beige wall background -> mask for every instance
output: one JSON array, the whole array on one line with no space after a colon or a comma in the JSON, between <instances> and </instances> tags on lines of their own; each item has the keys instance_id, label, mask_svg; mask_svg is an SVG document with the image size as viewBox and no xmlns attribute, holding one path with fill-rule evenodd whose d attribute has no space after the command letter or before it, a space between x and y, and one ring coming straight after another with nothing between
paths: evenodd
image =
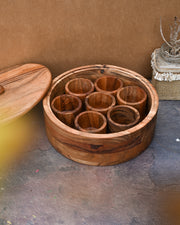
<instances>
[{"instance_id":1,"label":"beige wall background","mask_svg":"<svg viewBox=\"0 0 180 225\"><path fill-rule=\"evenodd\" d=\"M168 37L168 23L173 20L173 16L179 16L180 8L180 4L178 0L101 0L4 0L0 2L0 69L18 64L31 62L44 64L51 70L54 76L74 67L90 64L100 63L111 64L128 68L138 72L146 77L151 77L150 56L154 49L161 46L162 42L159 31L159 20L162 16L166 36Z\"/></svg>"}]
</instances>

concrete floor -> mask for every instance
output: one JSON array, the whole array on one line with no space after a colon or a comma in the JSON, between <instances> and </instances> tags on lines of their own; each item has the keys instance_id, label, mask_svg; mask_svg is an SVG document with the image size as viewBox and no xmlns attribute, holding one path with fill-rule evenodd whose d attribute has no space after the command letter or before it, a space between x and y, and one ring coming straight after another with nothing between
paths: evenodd
<instances>
[{"instance_id":1,"label":"concrete floor","mask_svg":"<svg viewBox=\"0 0 180 225\"><path fill-rule=\"evenodd\" d=\"M45 134L44 125L42 118L42 111L39 111L39 106L30 112L28 116L38 110L38 115L32 125L40 130L35 135L34 142L29 145L27 150L19 163L12 166L7 176L2 178L3 180L0 190L0 225L10 224L15 225L57 225L61 224L66 225L161 225L161 216L158 207L160 193L171 188L180 188L180 142L177 140L180 139L180 101L161 101L160 103L156 130L154 138L148 149L136 158L128 162L114 166L106 167L97 167L82 165L67 159L55 151L48 141ZM175 224L166 223L169 225Z\"/></svg>"}]
</instances>

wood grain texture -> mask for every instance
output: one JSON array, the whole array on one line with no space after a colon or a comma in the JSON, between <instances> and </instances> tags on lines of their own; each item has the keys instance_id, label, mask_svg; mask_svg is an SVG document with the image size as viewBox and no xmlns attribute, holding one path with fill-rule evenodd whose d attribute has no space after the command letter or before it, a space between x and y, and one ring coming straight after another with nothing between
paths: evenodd
<instances>
[{"instance_id":1,"label":"wood grain texture","mask_svg":"<svg viewBox=\"0 0 180 225\"><path fill-rule=\"evenodd\" d=\"M123 82L118 78L114 76L103 76L99 78L95 81L95 87L98 92L103 92L111 94L116 97L116 95L119 89L121 89L123 86Z\"/></svg>"},{"instance_id":2,"label":"wood grain texture","mask_svg":"<svg viewBox=\"0 0 180 225\"><path fill-rule=\"evenodd\" d=\"M85 111L81 113L75 118L75 125L76 129L77 129L84 132L96 134L102 134L106 133L107 121L104 115L98 112L94 111Z\"/></svg>"},{"instance_id":3,"label":"wood grain texture","mask_svg":"<svg viewBox=\"0 0 180 225\"><path fill-rule=\"evenodd\" d=\"M51 74L49 70L45 66L37 64L23 64L25 65L20 65L0 72L0 85L4 86L5 92L0 95L0 124L7 124L13 120L18 118L26 113L34 107L43 97L50 86L51 82Z\"/></svg>"},{"instance_id":4,"label":"wood grain texture","mask_svg":"<svg viewBox=\"0 0 180 225\"><path fill-rule=\"evenodd\" d=\"M0 85L0 95L4 93L5 90L3 86Z\"/></svg>"},{"instance_id":5,"label":"wood grain texture","mask_svg":"<svg viewBox=\"0 0 180 225\"><path fill-rule=\"evenodd\" d=\"M120 89L117 93L117 101L119 105L127 105L131 106L135 108L139 111L142 120L145 117L146 109L147 94L146 93L141 87L137 86L128 86Z\"/></svg>"},{"instance_id":6,"label":"wood grain texture","mask_svg":"<svg viewBox=\"0 0 180 225\"><path fill-rule=\"evenodd\" d=\"M111 132L119 132L130 128L134 126L138 123L140 118L140 114L139 114L138 110L133 107L125 105L117 105L109 110L107 114L108 125Z\"/></svg>"},{"instance_id":7,"label":"wood grain texture","mask_svg":"<svg viewBox=\"0 0 180 225\"><path fill-rule=\"evenodd\" d=\"M140 75L130 70L114 66L106 65L92 65L88 66L80 67L66 72L55 78L53 84L46 97L44 98L43 103L45 120L47 135L50 141L56 150L68 158L81 163L91 165L96 165L100 166L117 164L128 160L135 157L147 148L152 139L155 127L158 107L158 96L153 86L144 78ZM146 91L148 97L146 115L145 119L133 127L127 130L115 133L103 134L92 134L83 132L70 128L57 119L53 113L50 106L52 99L59 94L65 93L65 84L71 79L79 77L89 78L93 82L98 78L105 75L109 75L118 77L123 80L124 85L138 85Z\"/></svg>"},{"instance_id":8,"label":"wood grain texture","mask_svg":"<svg viewBox=\"0 0 180 225\"><path fill-rule=\"evenodd\" d=\"M57 117L59 119L64 123L69 126L72 127L74 127L74 122L76 115L80 113L82 108L82 103L80 99L81 98L76 97L76 96L64 94L65 95L61 95L54 98L51 104L51 107L53 111Z\"/></svg>"},{"instance_id":9,"label":"wood grain texture","mask_svg":"<svg viewBox=\"0 0 180 225\"><path fill-rule=\"evenodd\" d=\"M67 82L67 84L65 86L65 90L67 94L73 95L78 97L84 102L85 99L87 95L88 95L94 91L94 85L89 79L81 78L75 78L77 79L73 79Z\"/></svg>"},{"instance_id":10,"label":"wood grain texture","mask_svg":"<svg viewBox=\"0 0 180 225\"><path fill-rule=\"evenodd\" d=\"M112 108L116 104L116 100L114 96L103 92L94 92L87 96L85 100L86 110L91 110L99 112L105 115L106 115L108 110Z\"/></svg>"}]
</instances>

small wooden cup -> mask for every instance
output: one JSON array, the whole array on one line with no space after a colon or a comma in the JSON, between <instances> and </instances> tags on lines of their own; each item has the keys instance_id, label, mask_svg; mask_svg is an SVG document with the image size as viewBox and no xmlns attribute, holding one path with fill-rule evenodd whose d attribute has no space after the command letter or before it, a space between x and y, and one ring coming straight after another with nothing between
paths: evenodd
<instances>
[{"instance_id":1,"label":"small wooden cup","mask_svg":"<svg viewBox=\"0 0 180 225\"><path fill-rule=\"evenodd\" d=\"M85 98L85 100L86 110L90 110L99 112L105 115L106 115L108 110L114 106L115 106L116 102L115 98L114 96L107 93L99 92L93 92Z\"/></svg>"},{"instance_id":2,"label":"small wooden cup","mask_svg":"<svg viewBox=\"0 0 180 225\"><path fill-rule=\"evenodd\" d=\"M92 111L84 111L86 112L81 112L75 119L75 127L79 130L85 132L91 133L102 134L106 133L107 121L104 115L98 112Z\"/></svg>"},{"instance_id":3,"label":"small wooden cup","mask_svg":"<svg viewBox=\"0 0 180 225\"><path fill-rule=\"evenodd\" d=\"M95 81L94 86L95 84L95 89L99 92L104 92L114 95L116 98L117 91L121 88L123 87L123 81L118 78L114 76L103 76L99 78Z\"/></svg>"},{"instance_id":4,"label":"small wooden cup","mask_svg":"<svg viewBox=\"0 0 180 225\"><path fill-rule=\"evenodd\" d=\"M119 105L112 108L108 111L107 115L109 130L112 132L119 132L128 129L132 127L138 123L140 119L140 115L138 111L133 107L125 105Z\"/></svg>"},{"instance_id":5,"label":"small wooden cup","mask_svg":"<svg viewBox=\"0 0 180 225\"><path fill-rule=\"evenodd\" d=\"M143 119L145 115L146 109L147 94L146 93L143 89L138 86L128 86L121 88L117 93L117 101L119 105L127 105L131 106L135 108L139 111L141 119Z\"/></svg>"},{"instance_id":6,"label":"small wooden cup","mask_svg":"<svg viewBox=\"0 0 180 225\"><path fill-rule=\"evenodd\" d=\"M81 112L82 107L82 103L80 99L78 97L70 95L64 94L65 95L61 95L54 98L51 103L51 107L53 111L57 117L58 118L64 123L69 126L72 127L74 127L74 120L77 114Z\"/></svg>"},{"instance_id":7,"label":"small wooden cup","mask_svg":"<svg viewBox=\"0 0 180 225\"><path fill-rule=\"evenodd\" d=\"M76 78L74 79L73 79L67 82L65 86L65 92L68 94L73 95L79 97L82 101L83 103L84 101L86 96L93 92L94 90L94 85L89 79L81 78Z\"/></svg>"}]
</instances>

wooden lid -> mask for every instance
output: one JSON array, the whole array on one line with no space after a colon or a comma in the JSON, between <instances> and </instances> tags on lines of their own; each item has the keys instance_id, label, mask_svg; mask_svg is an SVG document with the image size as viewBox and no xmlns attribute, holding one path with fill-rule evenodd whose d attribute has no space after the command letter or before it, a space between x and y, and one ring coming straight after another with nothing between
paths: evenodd
<instances>
[{"instance_id":1,"label":"wooden lid","mask_svg":"<svg viewBox=\"0 0 180 225\"><path fill-rule=\"evenodd\" d=\"M52 80L50 71L46 67L42 65L36 64L24 64L10 68L6 70L0 71L0 125L8 123L15 119L16 119L23 115L32 109L44 96L46 92L49 88Z\"/></svg>"}]
</instances>

